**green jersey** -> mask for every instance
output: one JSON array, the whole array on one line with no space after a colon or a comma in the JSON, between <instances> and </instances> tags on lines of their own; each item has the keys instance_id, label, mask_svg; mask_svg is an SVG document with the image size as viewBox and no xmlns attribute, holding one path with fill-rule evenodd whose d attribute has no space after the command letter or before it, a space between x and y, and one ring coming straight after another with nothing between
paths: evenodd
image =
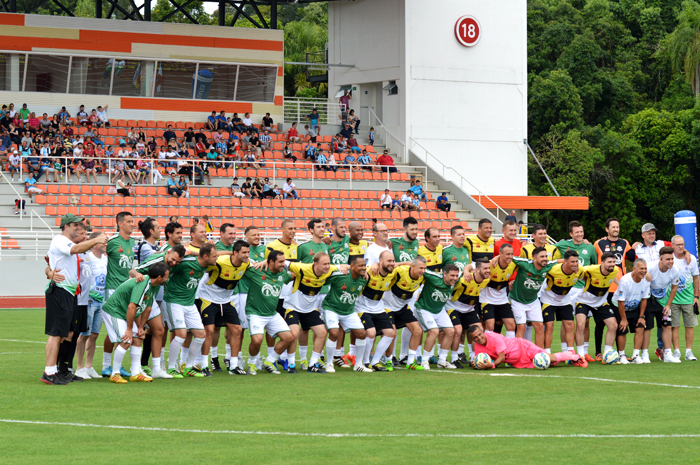
<instances>
[{"instance_id":1,"label":"green jersey","mask_svg":"<svg viewBox=\"0 0 700 465\"><path fill-rule=\"evenodd\" d=\"M391 239L392 247L392 251L396 262L410 262L414 260L418 254L419 244L418 239L411 241L406 241L404 237Z\"/></svg>"},{"instance_id":2,"label":"green jersey","mask_svg":"<svg viewBox=\"0 0 700 465\"><path fill-rule=\"evenodd\" d=\"M108 258L107 274L105 288L113 290L129 279L129 271L133 268L135 240L132 237L125 241L119 234L109 240L106 249L106 254Z\"/></svg>"},{"instance_id":3,"label":"green jersey","mask_svg":"<svg viewBox=\"0 0 700 465\"><path fill-rule=\"evenodd\" d=\"M581 268L593 264L598 264L598 257L594 245L582 243L577 245L571 240L561 240L555 245L559 251L562 258L567 250L573 250L577 252L579 256L579 264ZM574 288L584 288L585 284L585 281L580 279L575 283Z\"/></svg>"},{"instance_id":4,"label":"green jersey","mask_svg":"<svg viewBox=\"0 0 700 465\"><path fill-rule=\"evenodd\" d=\"M448 264L454 264L459 268L460 274L462 274L464 267L471 262L468 249L465 247L458 248L453 245L449 245L443 249L442 257L442 263L443 267Z\"/></svg>"},{"instance_id":5,"label":"green jersey","mask_svg":"<svg viewBox=\"0 0 700 465\"><path fill-rule=\"evenodd\" d=\"M349 235L345 235L341 241L332 241L328 252L330 256L331 260L331 264L335 265L348 264L349 258Z\"/></svg>"},{"instance_id":6,"label":"green jersey","mask_svg":"<svg viewBox=\"0 0 700 465\"><path fill-rule=\"evenodd\" d=\"M170 268L170 273L169 278L165 285L164 301L168 303L174 303L186 306L190 306L194 305L196 292L200 281L207 269L199 264L198 257L192 256L185 256L180 264Z\"/></svg>"},{"instance_id":7,"label":"green jersey","mask_svg":"<svg viewBox=\"0 0 700 465\"><path fill-rule=\"evenodd\" d=\"M172 248L168 242L165 242L159 247L158 251L161 252L166 252Z\"/></svg>"},{"instance_id":8,"label":"green jersey","mask_svg":"<svg viewBox=\"0 0 700 465\"><path fill-rule=\"evenodd\" d=\"M298 261L305 264L309 264L313 263L313 260L315 255L322 252L329 253L330 247L324 243L318 244L312 241L299 245L297 252ZM329 285L324 285L319 292L321 294L326 294L329 290Z\"/></svg>"},{"instance_id":9,"label":"green jersey","mask_svg":"<svg viewBox=\"0 0 700 465\"><path fill-rule=\"evenodd\" d=\"M131 278L122 284L114 291L103 305L102 310L112 316L119 319L126 320L127 309L130 303L136 304L137 308L135 318L141 315L147 308L152 306L155 290L151 288L151 282L149 278L144 279L144 281L137 283L135 278Z\"/></svg>"},{"instance_id":10,"label":"green jersey","mask_svg":"<svg viewBox=\"0 0 700 465\"><path fill-rule=\"evenodd\" d=\"M265 256L266 246L262 245L254 246L251 245L249 249L249 258L251 265L261 262L265 260ZM248 285L247 280L241 279L238 284L234 290L232 295L243 294L248 294Z\"/></svg>"},{"instance_id":11,"label":"green jersey","mask_svg":"<svg viewBox=\"0 0 700 465\"><path fill-rule=\"evenodd\" d=\"M277 306L282 287L292 279L289 273L286 270L275 274L265 270L257 270L251 267L246 272L241 281L248 283L248 297L245 310L247 315L255 315L267 317L274 316L277 312Z\"/></svg>"},{"instance_id":12,"label":"green jersey","mask_svg":"<svg viewBox=\"0 0 700 465\"><path fill-rule=\"evenodd\" d=\"M423 288L418 299L415 304L415 308L427 311L434 314L440 313L443 309L445 305L451 298L455 286L450 286L444 283L443 274L426 270L424 277L425 279Z\"/></svg>"},{"instance_id":13,"label":"green jersey","mask_svg":"<svg viewBox=\"0 0 700 465\"><path fill-rule=\"evenodd\" d=\"M332 311L339 315L349 315L354 312L355 302L357 298L362 292L368 280L360 276L358 279L353 279L351 273L345 274L341 272L335 272L325 281L329 286L329 291L322 303L322 309Z\"/></svg>"},{"instance_id":14,"label":"green jersey","mask_svg":"<svg viewBox=\"0 0 700 465\"><path fill-rule=\"evenodd\" d=\"M691 255L691 263L687 264L685 258L677 258L674 253L674 264L679 270L678 286L676 294L672 303L682 305L692 305L694 301L694 297L698 292L694 289L693 277L700 274L697 259ZM672 285L669 285L663 298L659 300L659 303L664 306L668 303Z\"/></svg>"},{"instance_id":15,"label":"green jersey","mask_svg":"<svg viewBox=\"0 0 700 465\"><path fill-rule=\"evenodd\" d=\"M525 304L529 304L537 300L539 292L546 280L546 277L551 268L559 262L550 260L541 270L537 270L532 260L519 257L514 257L512 262L516 264L517 273L509 299Z\"/></svg>"},{"instance_id":16,"label":"green jersey","mask_svg":"<svg viewBox=\"0 0 700 465\"><path fill-rule=\"evenodd\" d=\"M215 246L216 250L221 251L226 251L233 252L233 244L232 244L228 246L224 245L223 242L220 241L215 244Z\"/></svg>"},{"instance_id":17,"label":"green jersey","mask_svg":"<svg viewBox=\"0 0 700 465\"><path fill-rule=\"evenodd\" d=\"M167 254L167 252L156 252L149 256L134 269L145 277L147 277L151 266L156 263L165 263L165 257ZM162 286L157 286L154 290L154 294L158 294Z\"/></svg>"}]
</instances>

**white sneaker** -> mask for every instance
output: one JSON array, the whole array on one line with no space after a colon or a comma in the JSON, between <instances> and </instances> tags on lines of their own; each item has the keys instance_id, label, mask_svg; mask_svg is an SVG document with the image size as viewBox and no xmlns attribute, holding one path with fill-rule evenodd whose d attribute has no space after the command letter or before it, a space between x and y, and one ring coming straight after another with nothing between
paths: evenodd
<instances>
[{"instance_id":1,"label":"white sneaker","mask_svg":"<svg viewBox=\"0 0 700 465\"><path fill-rule=\"evenodd\" d=\"M673 354L666 353L664 356L664 363L681 363L681 361L678 357L677 359Z\"/></svg>"},{"instance_id":2,"label":"white sneaker","mask_svg":"<svg viewBox=\"0 0 700 465\"><path fill-rule=\"evenodd\" d=\"M421 365L424 369L429 371L430 369L430 365L428 361L429 360L424 360Z\"/></svg>"},{"instance_id":3,"label":"white sneaker","mask_svg":"<svg viewBox=\"0 0 700 465\"><path fill-rule=\"evenodd\" d=\"M644 364L649 364L651 363L649 357L648 353L642 355L642 360Z\"/></svg>"},{"instance_id":4,"label":"white sneaker","mask_svg":"<svg viewBox=\"0 0 700 465\"><path fill-rule=\"evenodd\" d=\"M439 368L450 369L456 369L456 366L453 364L449 362L445 361L438 361L437 367L438 366Z\"/></svg>"},{"instance_id":5,"label":"white sneaker","mask_svg":"<svg viewBox=\"0 0 700 465\"><path fill-rule=\"evenodd\" d=\"M90 377L97 379L103 377L92 367L91 367L87 369L87 373L88 373Z\"/></svg>"},{"instance_id":6,"label":"white sneaker","mask_svg":"<svg viewBox=\"0 0 700 465\"><path fill-rule=\"evenodd\" d=\"M693 355L692 351L686 351L685 357L686 361L697 361L696 357Z\"/></svg>"},{"instance_id":7,"label":"white sneaker","mask_svg":"<svg viewBox=\"0 0 700 465\"><path fill-rule=\"evenodd\" d=\"M353 368L353 371L360 372L365 372L369 373L373 372L373 370L364 366L365 365L359 364Z\"/></svg>"},{"instance_id":8,"label":"white sneaker","mask_svg":"<svg viewBox=\"0 0 700 465\"><path fill-rule=\"evenodd\" d=\"M324 365L323 365L326 372L327 373L335 373L336 371L334 368L333 363L331 362Z\"/></svg>"},{"instance_id":9,"label":"white sneaker","mask_svg":"<svg viewBox=\"0 0 700 465\"><path fill-rule=\"evenodd\" d=\"M92 379L92 377L89 373L87 369L83 367L75 372L75 375L80 377L86 380Z\"/></svg>"},{"instance_id":10,"label":"white sneaker","mask_svg":"<svg viewBox=\"0 0 700 465\"><path fill-rule=\"evenodd\" d=\"M633 356L630 361L630 363L635 364L643 364L644 362L641 357L642 356L636 355L638 356Z\"/></svg>"},{"instance_id":11,"label":"white sneaker","mask_svg":"<svg viewBox=\"0 0 700 465\"><path fill-rule=\"evenodd\" d=\"M152 378L154 379L158 378L159 379L171 379L174 377L163 370L159 369L154 369L152 372Z\"/></svg>"},{"instance_id":12,"label":"white sneaker","mask_svg":"<svg viewBox=\"0 0 700 465\"><path fill-rule=\"evenodd\" d=\"M681 359L681 355L680 350L675 350L673 354L675 358L679 359L679 360Z\"/></svg>"},{"instance_id":13,"label":"white sneaker","mask_svg":"<svg viewBox=\"0 0 700 465\"><path fill-rule=\"evenodd\" d=\"M626 355L621 355L620 358L619 363L625 365L630 364L629 360L627 359Z\"/></svg>"}]
</instances>

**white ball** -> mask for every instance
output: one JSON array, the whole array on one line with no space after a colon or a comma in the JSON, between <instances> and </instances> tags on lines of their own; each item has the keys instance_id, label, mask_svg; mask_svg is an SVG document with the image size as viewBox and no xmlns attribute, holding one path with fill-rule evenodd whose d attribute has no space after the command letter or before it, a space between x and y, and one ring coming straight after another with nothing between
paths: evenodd
<instances>
[{"instance_id":1,"label":"white ball","mask_svg":"<svg viewBox=\"0 0 700 465\"><path fill-rule=\"evenodd\" d=\"M551 361L549 355L546 353L543 352L536 354L533 360L534 367L538 369L544 370L549 368Z\"/></svg>"},{"instance_id":2,"label":"white ball","mask_svg":"<svg viewBox=\"0 0 700 465\"><path fill-rule=\"evenodd\" d=\"M610 349L609 349L604 352L603 357L603 364L610 365L614 364L619 361L620 358L618 352L614 350Z\"/></svg>"},{"instance_id":3,"label":"white ball","mask_svg":"<svg viewBox=\"0 0 700 465\"><path fill-rule=\"evenodd\" d=\"M491 358L488 354L484 353L480 353L476 356L475 360L475 364L478 368L481 363L492 363L492 359Z\"/></svg>"}]
</instances>

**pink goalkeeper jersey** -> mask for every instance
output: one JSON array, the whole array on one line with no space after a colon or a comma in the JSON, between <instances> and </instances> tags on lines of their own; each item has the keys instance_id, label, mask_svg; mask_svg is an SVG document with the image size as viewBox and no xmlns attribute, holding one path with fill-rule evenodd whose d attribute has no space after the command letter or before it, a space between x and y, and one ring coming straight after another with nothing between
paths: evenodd
<instances>
[{"instance_id":1,"label":"pink goalkeeper jersey","mask_svg":"<svg viewBox=\"0 0 700 465\"><path fill-rule=\"evenodd\" d=\"M475 343L475 354L486 353L495 361L499 353L505 352L505 362L516 368L534 368L533 359L536 354L545 351L533 343L521 338L507 338L500 334L491 332L486 332L487 343L486 346Z\"/></svg>"}]
</instances>

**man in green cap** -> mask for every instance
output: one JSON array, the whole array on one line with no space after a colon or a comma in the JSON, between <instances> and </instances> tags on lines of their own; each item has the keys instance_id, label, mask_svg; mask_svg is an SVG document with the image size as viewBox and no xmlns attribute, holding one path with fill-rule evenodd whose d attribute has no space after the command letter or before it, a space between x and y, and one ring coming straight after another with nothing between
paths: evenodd
<instances>
[{"instance_id":1,"label":"man in green cap","mask_svg":"<svg viewBox=\"0 0 700 465\"><path fill-rule=\"evenodd\" d=\"M52 385L63 385L72 381L57 375L57 360L59 348L62 341L69 340L74 334L70 331L71 323L77 316L77 296L80 292L79 280L79 265L77 254L84 253L96 245L107 243L107 237L101 234L96 238L78 243L76 241L82 233L81 226L83 219L72 214L68 214L62 217L60 225L62 233L53 238L47 255L52 279L46 289L46 309L45 332L48 337L46 348L46 366L40 381ZM53 278L54 274L60 275L61 279Z\"/></svg>"}]
</instances>

